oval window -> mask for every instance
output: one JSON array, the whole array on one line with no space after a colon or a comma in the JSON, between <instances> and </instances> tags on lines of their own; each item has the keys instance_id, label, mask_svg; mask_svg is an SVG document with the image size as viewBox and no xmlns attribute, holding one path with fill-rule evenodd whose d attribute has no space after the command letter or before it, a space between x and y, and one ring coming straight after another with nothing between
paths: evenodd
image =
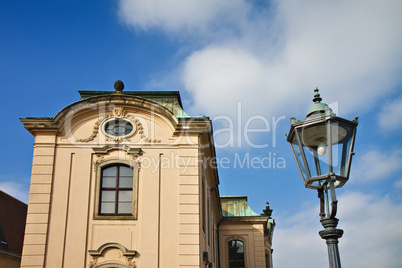
<instances>
[{"instance_id":1,"label":"oval window","mask_svg":"<svg viewBox=\"0 0 402 268\"><path fill-rule=\"evenodd\" d=\"M126 120L122 119L115 119L110 121L109 121L105 124L104 129L106 134L113 136L126 136L130 134L134 131L134 128L132 123Z\"/></svg>"}]
</instances>

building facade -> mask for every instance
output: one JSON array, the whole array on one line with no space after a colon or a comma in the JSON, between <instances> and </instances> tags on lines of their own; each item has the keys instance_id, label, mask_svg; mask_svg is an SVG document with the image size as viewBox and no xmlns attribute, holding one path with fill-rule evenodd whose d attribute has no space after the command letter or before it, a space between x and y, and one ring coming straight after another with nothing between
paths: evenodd
<instances>
[{"instance_id":1,"label":"building facade","mask_svg":"<svg viewBox=\"0 0 402 268\"><path fill-rule=\"evenodd\" d=\"M23 247L24 233L27 210L27 205L13 197L0 190L0 267L11 268L16 268L20 267L22 249Z\"/></svg>"},{"instance_id":2,"label":"building facade","mask_svg":"<svg viewBox=\"0 0 402 268\"><path fill-rule=\"evenodd\" d=\"M179 93L172 91L123 91L125 85L118 80L115 84L115 91L79 91L82 99L62 109L55 117L28 117L21 120L26 128L35 138L30 193L21 267L229 267L272 267L271 262L267 262L266 252L271 253L270 237L274 224L268 215L245 215L234 220L223 213L218 187L219 183L211 121L206 117L191 117L183 111Z\"/></svg>"}]
</instances>

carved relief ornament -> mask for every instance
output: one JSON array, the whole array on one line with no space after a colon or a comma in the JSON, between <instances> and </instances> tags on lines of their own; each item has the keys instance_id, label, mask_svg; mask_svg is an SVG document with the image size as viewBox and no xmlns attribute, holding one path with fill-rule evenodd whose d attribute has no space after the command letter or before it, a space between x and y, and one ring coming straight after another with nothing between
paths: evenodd
<instances>
[{"instance_id":1,"label":"carved relief ornament","mask_svg":"<svg viewBox=\"0 0 402 268\"><path fill-rule=\"evenodd\" d=\"M112 121L114 117L114 119L121 119L126 120L131 123L135 126L135 130L131 131L133 132L128 135L118 136L109 135L105 133L105 141L111 141L118 144L127 141L131 141L131 137L138 133L143 141L150 143L159 143L162 141L158 139L151 139L146 136L144 132L144 128L141 122L136 118L132 115L126 116L127 112L123 107L115 107L111 112L107 114L103 117L98 119L94 124L91 135L89 137L82 139L76 139L75 142L89 142L94 140L97 136L99 132L99 128L103 128L100 131L105 132L104 128L105 128L107 122Z\"/></svg>"},{"instance_id":2,"label":"carved relief ornament","mask_svg":"<svg viewBox=\"0 0 402 268\"><path fill-rule=\"evenodd\" d=\"M109 155L113 150L124 151L129 158L130 159L126 159L133 161L138 168L139 169L141 169L141 161L140 163L139 158L143 153L143 151L139 148L131 148L130 146L119 144L115 144L117 145L107 145L103 147L96 148L92 148L95 153L96 158L93 162L94 173L96 171L98 164L106 160L105 156Z\"/></svg>"}]
</instances>

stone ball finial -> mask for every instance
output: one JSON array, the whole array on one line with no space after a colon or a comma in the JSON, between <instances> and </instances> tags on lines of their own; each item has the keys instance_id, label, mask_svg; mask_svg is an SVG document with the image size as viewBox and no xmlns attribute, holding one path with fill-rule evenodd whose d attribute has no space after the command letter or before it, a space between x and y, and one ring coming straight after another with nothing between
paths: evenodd
<instances>
[{"instance_id":1,"label":"stone ball finial","mask_svg":"<svg viewBox=\"0 0 402 268\"><path fill-rule=\"evenodd\" d=\"M114 87L116 91L116 92L120 92L120 93L122 92L124 88L124 84L121 80L117 80L114 85Z\"/></svg>"}]
</instances>

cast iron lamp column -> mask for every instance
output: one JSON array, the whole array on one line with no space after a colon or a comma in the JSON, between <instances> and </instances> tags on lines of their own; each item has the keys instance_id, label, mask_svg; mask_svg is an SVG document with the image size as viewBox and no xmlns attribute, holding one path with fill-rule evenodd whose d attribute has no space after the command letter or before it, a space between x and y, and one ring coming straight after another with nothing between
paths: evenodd
<instances>
[{"instance_id":1,"label":"cast iron lamp column","mask_svg":"<svg viewBox=\"0 0 402 268\"><path fill-rule=\"evenodd\" d=\"M290 144L305 186L306 188L317 189L320 202L320 221L324 228L319 234L326 241L328 249L329 265L330 268L340 268L341 266L338 245L338 240L343 234L343 230L337 228L338 220L336 217L338 200L336 198L335 189L341 187L347 182L350 172L351 161L358 122L357 117L352 121L347 120L336 116L326 103L321 103L320 95L316 87L313 102L315 103L309 107L307 117L301 120L297 120L291 117L291 128L287 136L287 140Z\"/></svg>"}]
</instances>

